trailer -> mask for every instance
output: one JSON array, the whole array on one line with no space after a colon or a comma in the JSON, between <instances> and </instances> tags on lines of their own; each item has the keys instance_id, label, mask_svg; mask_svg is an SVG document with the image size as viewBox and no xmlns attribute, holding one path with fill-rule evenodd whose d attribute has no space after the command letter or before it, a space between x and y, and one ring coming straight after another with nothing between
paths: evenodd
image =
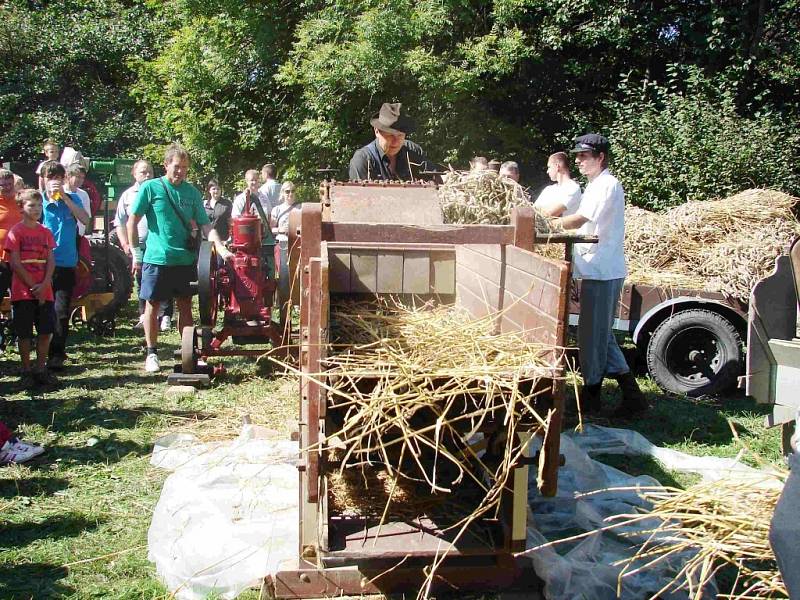
<instances>
[{"instance_id":1,"label":"trailer","mask_svg":"<svg viewBox=\"0 0 800 600\"><path fill-rule=\"evenodd\" d=\"M744 342L746 338L748 308L747 304L719 293L692 289L648 285L625 281L613 327L615 331L630 336L637 349L637 354L647 371L660 387L666 391L693 396L718 394L733 389L744 369ZM580 303L580 281L573 287L570 303L569 325L577 326Z\"/></svg>"},{"instance_id":2,"label":"trailer","mask_svg":"<svg viewBox=\"0 0 800 600\"><path fill-rule=\"evenodd\" d=\"M513 558L513 553L525 548L530 467L538 468L541 494L552 495L556 492L561 424L565 397L564 366L570 269L569 261L548 259L534 253L535 231L532 208L516 209L510 226L442 224L435 184L349 183L324 182L319 203L304 203L289 225L290 269L300 277L294 288L299 311L300 416L299 423L300 538L297 568L280 572L264 581L265 596L279 598L327 597L371 593L418 592L435 558L445 552L448 558L437 568L431 590L485 590L537 586L536 577ZM542 389L536 396L537 412L552 410L552 420L537 453L522 458L514 467L513 481L504 490L499 518L483 518L470 527L470 535L455 539L452 532L424 513L410 519L379 520L337 513L330 496L328 475L336 468L330 461L329 444L339 416L331 403L322 372L322 362L329 350L331 303L341 299L388 296L435 300L465 309L476 318L497 314L497 331L518 331L527 339L551 345L550 376L538 382ZM567 245L592 239L566 235L559 240Z\"/></svg>"}]
</instances>

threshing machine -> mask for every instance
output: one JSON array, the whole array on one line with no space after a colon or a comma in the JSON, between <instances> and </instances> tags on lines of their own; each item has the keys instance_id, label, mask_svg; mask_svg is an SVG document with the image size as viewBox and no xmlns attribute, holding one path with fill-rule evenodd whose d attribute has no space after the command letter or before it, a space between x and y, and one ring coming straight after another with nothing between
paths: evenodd
<instances>
[{"instance_id":1,"label":"threshing machine","mask_svg":"<svg viewBox=\"0 0 800 600\"><path fill-rule=\"evenodd\" d=\"M511 225L442 225L436 185L420 183L323 183L320 203L305 203L290 223L291 268L299 277L296 297L300 310L301 405L299 422L300 538L297 569L278 572L264 587L270 596L281 598L325 597L369 593L417 592L426 578L426 569L443 552L448 553L433 579L433 590L497 589L538 585L532 573L523 570L512 554L525 548L530 466L537 468L541 494L552 495L556 490L561 422L564 404L563 350L566 340L570 264L564 260L550 260L533 252L536 237L532 208L516 209ZM526 339L553 346L549 376L539 380L535 403L537 412L553 409L551 425L542 441L528 445L529 452L514 467L514 475L504 489L499 516L480 518L462 538L424 512L408 518L379 519L337 511L332 500L330 476L338 467L331 460L329 441L342 419L341 411L330 399L322 371L331 336L330 306L339 300L382 296L431 299L465 308L475 319L495 315L496 332L519 331ZM550 241L571 242L597 240L566 235ZM532 451L541 442L541 451Z\"/></svg>"}]
</instances>

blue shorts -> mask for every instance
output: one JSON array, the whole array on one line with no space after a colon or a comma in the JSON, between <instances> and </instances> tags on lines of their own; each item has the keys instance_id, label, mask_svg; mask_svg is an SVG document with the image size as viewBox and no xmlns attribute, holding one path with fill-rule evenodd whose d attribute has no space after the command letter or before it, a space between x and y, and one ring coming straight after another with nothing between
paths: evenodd
<instances>
[{"instance_id":1,"label":"blue shorts","mask_svg":"<svg viewBox=\"0 0 800 600\"><path fill-rule=\"evenodd\" d=\"M196 265L188 265L168 266L145 263L142 266L142 272L139 296L142 300L157 302L165 301L174 298L191 297L193 292L191 284L197 280L197 270Z\"/></svg>"},{"instance_id":2,"label":"blue shorts","mask_svg":"<svg viewBox=\"0 0 800 600\"><path fill-rule=\"evenodd\" d=\"M38 300L20 300L12 302L12 315L14 331L19 339L32 339L34 325L36 328L37 335L51 335L54 331L56 318L54 306L54 302L50 301L40 304Z\"/></svg>"}]
</instances>

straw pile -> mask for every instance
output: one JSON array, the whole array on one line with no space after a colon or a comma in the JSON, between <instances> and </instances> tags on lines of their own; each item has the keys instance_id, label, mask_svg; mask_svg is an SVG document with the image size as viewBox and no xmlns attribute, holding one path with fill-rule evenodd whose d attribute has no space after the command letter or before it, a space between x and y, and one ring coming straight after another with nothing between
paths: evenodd
<instances>
[{"instance_id":1,"label":"straw pile","mask_svg":"<svg viewBox=\"0 0 800 600\"><path fill-rule=\"evenodd\" d=\"M630 533L648 538L633 557L625 563L620 578L626 577L678 556L690 556L670 583L652 597L655 598L668 589L686 588L690 598L698 597L720 569L731 566L737 575L730 593L720 594L719 598L783 598L787 596L768 538L770 521L781 492L781 486L768 484L786 480L784 473L775 473L777 478L766 482L741 482L724 480L699 484L686 489L661 488L641 494L654 506L645 516L658 518L662 524ZM642 516L628 517L626 521L614 526L625 526L642 520Z\"/></svg>"},{"instance_id":2,"label":"straw pile","mask_svg":"<svg viewBox=\"0 0 800 600\"><path fill-rule=\"evenodd\" d=\"M421 482L430 493L448 493L463 480L471 480L488 493L485 476L494 481L502 477L521 451L517 433L520 426L535 430L546 428L547 415L539 415L535 409L536 383L543 378L553 378L552 348L526 342L518 333L493 335L497 315L474 321L466 312L450 307L384 305L377 311L374 304L348 303L332 308L332 330L339 335L340 350L324 361L329 388L329 411L341 414L340 427L328 435L342 469L379 465L393 478ZM491 431L506 445L501 455L489 460L472 447L480 431Z\"/></svg>"},{"instance_id":3,"label":"straw pile","mask_svg":"<svg viewBox=\"0 0 800 600\"><path fill-rule=\"evenodd\" d=\"M754 284L773 270L776 256L784 252L794 237L800 233L800 226L792 211L798 199L773 190L752 189L724 199L713 201L690 202L659 214L632 207L626 208L626 234L625 245L630 281L661 286L684 287L721 293L746 302Z\"/></svg>"},{"instance_id":4,"label":"straw pile","mask_svg":"<svg viewBox=\"0 0 800 600\"><path fill-rule=\"evenodd\" d=\"M445 181L439 188L439 196L443 212L445 223L476 224L491 224L506 225L510 223L510 216L513 208L520 206L531 206L531 200L526 190L516 182L491 170L464 172L452 170L445 176ZM543 236L564 231L556 228L551 219L541 214L535 208L537 235Z\"/></svg>"}]
</instances>

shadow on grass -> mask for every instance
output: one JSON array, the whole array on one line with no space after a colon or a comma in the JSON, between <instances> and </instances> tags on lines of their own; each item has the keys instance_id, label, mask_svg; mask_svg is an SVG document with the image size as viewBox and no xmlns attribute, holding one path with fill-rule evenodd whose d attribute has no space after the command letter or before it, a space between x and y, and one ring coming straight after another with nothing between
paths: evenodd
<instances>
[{"instance_id":1,"label":"shadow on grass","mask_svg":"<svg viewBox=\"0 0 800 600\"><path fill-rule=\"evenodd\" d=\"M76 590L60 581L68 576L68 568L46 563L25 563L23 564L0 564L0 597L11 600L63 598L74 594Z\"/></svg>"},{"instance_id":2,"label":"shadow on grass","mask_svg":"<svg viewBox=\"0 0 800 600\"><path fill-rule=\"evenodd\" d=\"M48 517L41 521L24 521L17 523L7 523L3 525L3 535L0 541L0 548L20 548L38 540L48 540L53 541L70 537L76 537L85 532L95 530L103 521L75 513L69 513L61 515ZM2 580L0 580L0 591L2 588Z\"/></svg>"},{"instance_id":3,"label":"shadow on grass","mask_svg":"<svg viewBox=\"0 0 800 600\"><path fill-rule=\"evenodd\" d=\"M35 497L36 496L50 496L56 492L68 488L70 484L69 481L63 478L55 477L34 476L15 479L0 479L0 498L13 498L19 496Z\"/></svg>"}]
</instances>

